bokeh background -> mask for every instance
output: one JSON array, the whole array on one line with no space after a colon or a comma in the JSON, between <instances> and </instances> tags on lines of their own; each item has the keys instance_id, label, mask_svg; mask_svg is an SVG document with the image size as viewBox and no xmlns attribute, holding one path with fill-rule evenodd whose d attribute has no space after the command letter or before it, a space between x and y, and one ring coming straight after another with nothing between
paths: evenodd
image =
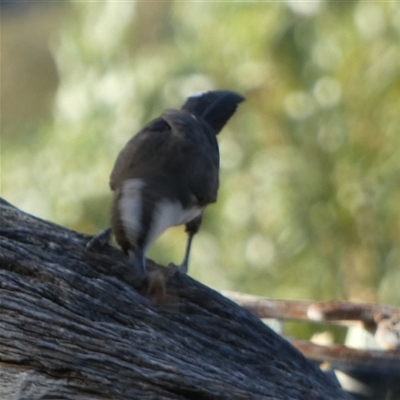
<instances>
[{"instance_id":1,"label":"bokeh background","mask_svg":"<svg viewBox=\"0 0 400 400\"><path fill-rule=\"evenodd\" d=\"M1 2L1 196L29 213L92 235L108 225L110 198L108 178L117 154L130 137L165 108L179 107L186 96L202 90L228 88L244 94L247 100L219 136L221 155L221 186L218 203L208 208L202 229L194 241L190 275L212 287L288 299L343 300L378 302L400 305L400 2L388 2L316 0L311 2L284 0L276 2L200 2L194 1L132 2ZM180 261L186 244L182 226L164 233L149 254L158 262Z\"/></svg>"}]
</instances>

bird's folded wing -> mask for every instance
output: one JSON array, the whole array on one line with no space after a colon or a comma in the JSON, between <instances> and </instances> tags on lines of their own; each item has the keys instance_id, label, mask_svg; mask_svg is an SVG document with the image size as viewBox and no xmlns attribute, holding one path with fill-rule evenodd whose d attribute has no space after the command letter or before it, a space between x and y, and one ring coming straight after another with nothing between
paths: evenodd
<instances>
[{"instance_id":1,"label":"bird's folded wing","mask_svg":"<svg viewBox=\"0 0 400 400\"><path fill-rule=\"evenodd\" d=\"M124 180L137 178L164 186L169 186L182 194L183 204L191 200L187 196L188 192L202 205L215 201L218 187L218 179L219 157L217 142L211 131L207 131L208 126L185 110L167 110L161 117L152 121L130 140L120 153L117 159L110 177L110 185L112 190L116 190Z\"/></svg>"}]
</instances>

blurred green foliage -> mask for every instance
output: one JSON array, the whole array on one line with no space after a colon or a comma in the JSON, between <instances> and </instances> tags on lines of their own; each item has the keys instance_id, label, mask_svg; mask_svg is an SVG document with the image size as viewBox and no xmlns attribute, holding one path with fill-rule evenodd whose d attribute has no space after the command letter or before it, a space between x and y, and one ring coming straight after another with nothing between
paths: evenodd
<instances>
[{"instance_id":1,"label":"blurred green foliage","mask_svg":"<svg viewBox=\"0 0 400 400\"><path fill-rule=\"evenodd\" d=\"M292 0L279 2L74 2L62 28L51 36L50 45L59 79L52 115L34 131L20 133L21 125L4 138L2 149L2 196L31 213L91 234L107 226L110 200L108 177L117 154L130 137L165 108L179 107L185 97L193 92L216 88L228 88L244 94L248 99L219 137L221 156L221 186L218 203L207 210L203 227L194 242L190 275L211 286L288 299L357 300L400 304L400 3L355 1L345 3L325 0L306 2ZM160 238L150 255L159 262L179 261L183 254L184 235L181 227L172 229Z\"/></svg>"}]
</instances>

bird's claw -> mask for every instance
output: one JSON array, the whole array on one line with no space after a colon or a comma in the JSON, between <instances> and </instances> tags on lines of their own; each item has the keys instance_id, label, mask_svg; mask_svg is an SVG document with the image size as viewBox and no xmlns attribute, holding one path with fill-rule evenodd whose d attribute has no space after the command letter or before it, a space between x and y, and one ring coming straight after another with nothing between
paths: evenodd
<instances>
[{"instance_id":1,"label":"bird's claw","mask_svg":"<svg viewBox=\"0 0 400 400\"><path fill-rule=\"evenodd\" d=\"M174 264L176 263L170 262L168 265L168 267L172 269L175 273L178 273L187 274L187 265L183 264L179 265Z\"/></svg>"},{"instance_id":2,"label":"bird's claw","mask_svg":"<svg viewBox=\"0 0 400 400\"><path fill-rule=\"evenodd\" d=\"M106 229L93 236L87 243L86 245L86 249L90 251L97 247L103 247L110 242L112 231L110 227Z\"/></svg>"}]
</instances>

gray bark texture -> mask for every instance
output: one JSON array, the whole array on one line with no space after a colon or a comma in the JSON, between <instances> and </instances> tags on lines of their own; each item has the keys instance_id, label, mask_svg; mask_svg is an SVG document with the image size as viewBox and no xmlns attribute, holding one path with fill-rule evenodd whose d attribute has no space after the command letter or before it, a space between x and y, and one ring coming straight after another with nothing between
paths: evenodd
<instances>
[{"instance_id":1,"label":"gray bark texture","mask_svg":"<svg viewBox=\"0 0 400 400\"><path fill-rule=\"evenodd\" d=\"M237 399L327 399L349 399L346 394L290 344L247 311L215 291L184 275L177 273L148 261L148 267L165 277L165 293L158 297L149 292L149 282L139 280L134 276L125 256L117 248L107 245L95 251L87 251L85 246L90 237L31 216L0 200L0 400L71 399L195 399L204 400Z\"/></svg>"}]
</instances>

